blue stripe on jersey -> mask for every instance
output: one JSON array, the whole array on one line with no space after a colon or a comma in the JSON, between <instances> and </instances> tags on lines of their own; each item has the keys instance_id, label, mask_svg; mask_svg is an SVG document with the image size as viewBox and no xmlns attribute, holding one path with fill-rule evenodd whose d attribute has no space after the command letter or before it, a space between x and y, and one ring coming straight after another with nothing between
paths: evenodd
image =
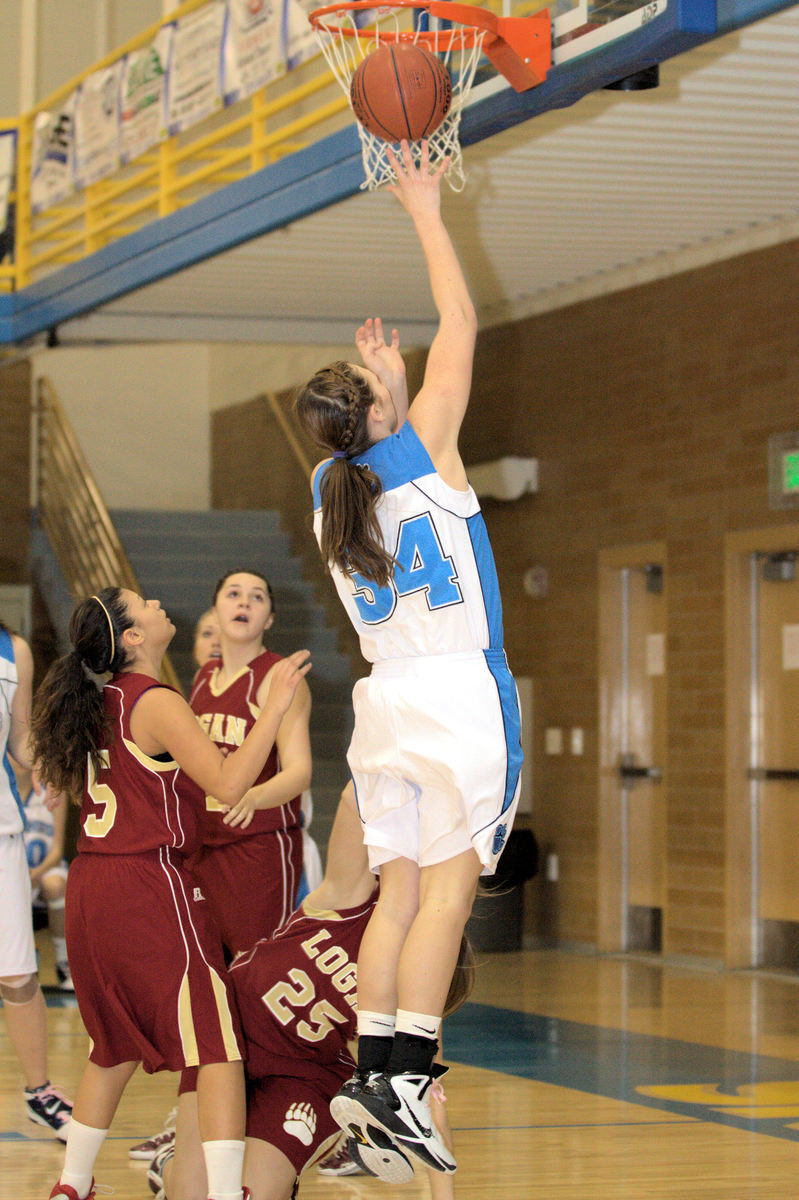
<instances>
[{"instance_id":1,"label":"blue stripe on jersey","mask_svg":"<svg viewBox=\"0 0 799 1200\"><path fill-rule=\"evenodd\" d=\"M489 638L489 650L501 650L504 644L504 636L502 614L502 606L496 567L482 512L479 511L470 517L466 518L466 522L478 571L487 621Z\"/></svg>"},{"instance_id":2,"label":"blue stripe on jersey","mask_svg":"<svg viewBox=\"0 0 799 1200\"><path fill-rule=\"evenodd\" d=\"M8 779L8 783L11 794L15 800L20 814L23 830L27 829L27 822L24 807L20 797L14 772L11 765L6 745L3 751L2 764ZM7 662L15 663L12 638L7 630L0 628L0 657L5 658ZM9 720L11 715L9 710Z\"/></svg>"},{"instance_id":3,"label":"blue stripe on jersey","mask_svg":"<svg viewBox=\"0 0 799 1200\"><path fill-rule=\"evenodd\" d=\"M364 453L354 457L351 461L357 464L367 464L380 478L386 492L426 475L435 474L435 468L427 451L410 423L406 421L398 433L377 442ZM314 512L321 508L321 482L330 466L331 460L320 466L314 479L313 492Z\"/></svg>"},{"instance_id":4,"label":"blue stripe on jersey","mask_svg":"<svg viewBox=\"0 0 799 1200\"><path fill-rule=\"evenodd\" d=\"M500 702L504 728L507 753L506 778L502 809L504 813L512 802L517 791L523 760L523 753L521 743L521 720L515 683L508 666L504 650L488 650L484 652L487 667L495 681Z\"/></svg>"}]
</instances>

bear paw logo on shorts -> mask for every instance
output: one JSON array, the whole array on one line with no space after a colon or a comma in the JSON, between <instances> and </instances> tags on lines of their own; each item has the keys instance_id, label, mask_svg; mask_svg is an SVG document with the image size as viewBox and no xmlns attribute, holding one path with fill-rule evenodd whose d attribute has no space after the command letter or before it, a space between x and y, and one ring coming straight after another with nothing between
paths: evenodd
<instances>
[{"instance_id":1,"label":"bear paw logo on shorts","mask_svg":"<svg viewBox=\"0 0 799 1200\"><path fill-rule=\"evenodd\" d=\"M300 1140L302 1144L307 1146L311 1144L316 1128L317 1120L315 1112L309 1103L297 1103L291 1105L288 1110L283 1123L283 1127L286 1132Z\"/></svg>"},{"instance_id":2,"label":"bear paw logo on shorts","mask_svg":"<svg viewBox=\"0 0 799 1200\"><path fill-rule=\"evenodd\" d=\"M492 848L492 853L495 855L499 853L503 847L507 833L507 827L504 825L499 825L495 831Z\"/></svg>"}]
</instances>

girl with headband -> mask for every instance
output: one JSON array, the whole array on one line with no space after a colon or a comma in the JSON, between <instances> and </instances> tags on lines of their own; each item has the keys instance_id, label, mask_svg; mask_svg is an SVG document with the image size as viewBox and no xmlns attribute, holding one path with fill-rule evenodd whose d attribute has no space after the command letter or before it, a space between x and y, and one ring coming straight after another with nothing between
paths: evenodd
<instances>
[{"instance_id":1,"label":"girl with headband","mask_svg":"<svg viewBox=\"0 0 799 1200\"><path fill-rule=\"evenodd\" d=\"M31 729L35 761L43 780L81 804L78 854L71 867L67 889L66 937L78 1005L92 1045L79 1087L68 1134L64 1166L50 1200L89 1200L95 1196L93 1167L123 1092L139 1063L149 1072L197 1066L199 1126L211 1200L242 1200L245 1098L239 1025L229 991L220 938L203 897L183 862L200 844L205 794L233 806L253 783L270 751L281 720L310 664L304 649L283 660L276 669L267 702L243 744L226 758L202 731L184 698L160 682L161 663L176 629L157 601L146 601L130 590L109 586L77 605L68 627L73 650L53 665L36 695Z\"/></svg>"}]
</instances>

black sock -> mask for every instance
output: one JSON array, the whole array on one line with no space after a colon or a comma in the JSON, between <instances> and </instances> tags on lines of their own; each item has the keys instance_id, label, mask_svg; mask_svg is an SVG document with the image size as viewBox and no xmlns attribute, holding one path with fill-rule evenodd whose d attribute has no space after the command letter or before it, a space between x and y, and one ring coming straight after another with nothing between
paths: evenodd
<instances>
[{"instance_id":1,"label":"black sock","mask_svg":"<svg viewBox=\"0 0 799 1200\"><path fill-rule=\"evenodd\" d=\"M388 1062L393 1046L393 1036L383 1036L368 1034L358 1036L358 1070L367 1073L384 1071Z\"/></svg>"},{"instance_id":2,"label":"black sock","mask_svg":"<svg viewBox=\"0 0 799 1200\"><path fill-rule=\"evenodd\" d=\"M430 1074L438 1045L437 1040L398 1031L394 1037L393 1044L385 1073L390 1075L403 1073Z\"/></svg>"}]
</instances>

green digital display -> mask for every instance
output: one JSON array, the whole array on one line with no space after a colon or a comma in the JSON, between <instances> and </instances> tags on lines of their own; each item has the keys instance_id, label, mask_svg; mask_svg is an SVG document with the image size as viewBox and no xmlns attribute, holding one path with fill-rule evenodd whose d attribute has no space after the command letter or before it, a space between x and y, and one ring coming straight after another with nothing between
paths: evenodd
<instances>
[{"instance_id":1,"label":"green digital display","mask_svg":"<svg viewBox=\"0 0 799 1200\"><path fill-rule=\"evenodd\" d=\"M799 450L793 450L783 454L783 492L788 494L799 492Z\"/></svg>"}]
</instances>

